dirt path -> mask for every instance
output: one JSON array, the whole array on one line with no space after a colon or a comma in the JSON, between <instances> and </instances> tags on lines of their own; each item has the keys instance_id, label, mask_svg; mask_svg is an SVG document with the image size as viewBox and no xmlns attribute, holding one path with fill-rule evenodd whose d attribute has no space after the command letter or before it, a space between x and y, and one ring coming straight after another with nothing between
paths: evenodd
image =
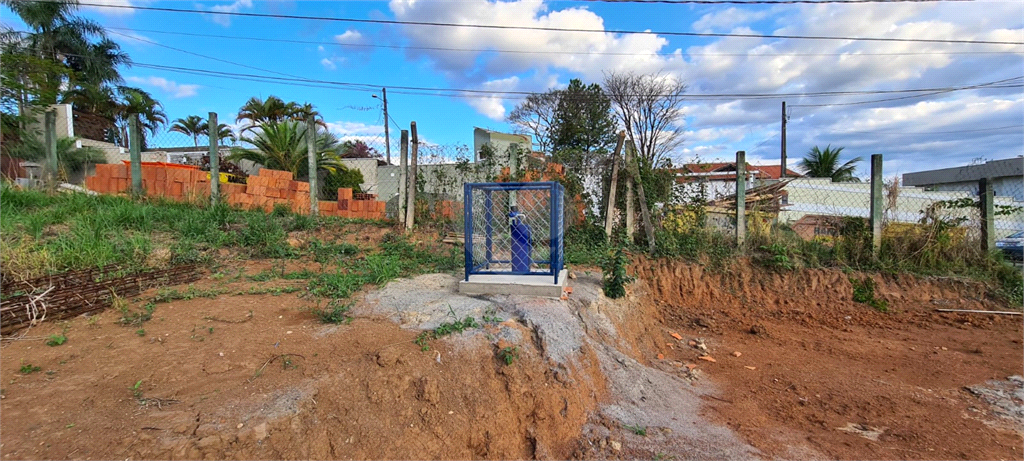
<instances>
[{"instance_id":1,"label":"dirt path","mask_svg":"<svg viewBox=\"0 0 1024 461\"><path fill-rule=\"evenodd\" d=\"M887 315L851 301L843 273L826 271L780 276L749 273L707 274L692 266L644 263L633 268L645 281L631 286L629 298L612 302L600 295L597 275L579 271L570 301L514 297L463 297L454 292L455 276L436 274L398 281L362 297L351 325L320 325L308 311L313 302L289 291L304 281L236 282L210 277L194 287L211 295L156 305L151 321L129 327L118 325L119 311L34 327L21 341L4 340L0 352L1 459L291 459L457 459L554 458L558 459L909 458L1021 459L1021 423L999 415L1022 417L1020 382L1005 379L1021 373L1021 317L935 314L935 303L973 308L993 307L978 299L980 288L946 281L879 280L879 292L895 310ZM428 342L428 352L413 342L420 330L468 316L485 325ZM688 341L702 339L715 363L696 358L703 354ZM45 346L45 337L63 332L69 340L61 346ZM150 292L130 304L140 308L156 293ZM246 295L253 286L272 294Z\"/></svg>"}]
</instances>

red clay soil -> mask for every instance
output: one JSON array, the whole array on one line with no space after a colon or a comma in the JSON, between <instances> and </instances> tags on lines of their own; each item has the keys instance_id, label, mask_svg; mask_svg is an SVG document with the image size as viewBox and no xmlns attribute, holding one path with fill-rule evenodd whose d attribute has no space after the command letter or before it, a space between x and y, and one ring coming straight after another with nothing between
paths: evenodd
<instances>
[{"instance_id":1,"label":"red clay soil","mask_svg":"<svg viewBox=\"0 0 1024 461\"><path fill-rule=\"evenodd\" d=\"M1007 310L1007 306L986 299L984 285L946 279L874 276L877 296L887 301L891 312L883 313L853 301L848 274L833 270L813 270L780 274L739 267L722 274L710 274L701 268L678 263L640 261L632 271L650 284L640 290L664 319L662 336L649 344L650 355L663 354L665 359L694 363L720 387L721 394L707 400L706 417L727 425L770 458L893 459L1022 459L1022 421L998 418L988 404L964 388L1023 374L1022 316L940 313L935 308ZM687 343L694 338L705 339L714 362L698 359L700 352ZM1024 405L1018 393L1013 402L1019 412ZM681 335L684 341L672 339L671 332Z\"/></svg>"},{"instance_id":2,"label":"red clay soil","mask_svg":"<svg viewBox=\"0 0 1024 461\"><path fill-rule=\"evenodd\" d=\"M357 318L350 325L323 326L307 311L315 302L296 293L248 295L239 292L304 286L304 281L238 282L229 277L209 277L196 288L221 290L221 295L157 304L152 319L139 326L120 326L118 310L34 327L19 340L5 340L0 351L1 459L402 459L649 458L658 451L580 451L582 429L608 398L595 363L584 363L581 371L599 379L566 379L553 374L547 360L534 349L523 350L513 367L504 365L489 340L433 341L427 353L413 342L416 334L383 319ZM851 301L851 287L845 273L827 270L772 274L746 268L715 275L682 263L641 261L632 268L642 281L630 287L629 307L637 314L613 319L630 354L657 368L678 369L677 364L692 363L717 394L705 396L707 424L725 424L769 458L902 459L1022 459L1020 429L992 415L990 406L963 388L1022 373L1021 316L939 314L935 307L1005 308L985 299L985 287L968 283L906 277L877 279L879 296L889 301L890 314ZM702 360L688 340L704 339L715 362ZM43 343L47 336L64 332L69 340L52 348ZM150 292L129 304L137 309L156 293ZM247 262L251 275L269 264ZM853 423L861 434L837 430Z\"/></svg>"}]
</instances>

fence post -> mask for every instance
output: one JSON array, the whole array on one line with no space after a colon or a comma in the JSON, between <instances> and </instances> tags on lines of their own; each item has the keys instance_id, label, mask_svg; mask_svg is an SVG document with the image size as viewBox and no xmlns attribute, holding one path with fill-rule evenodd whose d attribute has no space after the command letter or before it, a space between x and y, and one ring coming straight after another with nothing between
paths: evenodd
<instances>
[{"instance_id":1,"label":"fence post","mask_svg":"<svg viewBox=\"0 0 1024 461\"><path fill-rule=\"evenodd\" d=\"M142 194L141 151L141 138L139 114L131 114L129 121L129 139L130 161L131 191L133 196L138 196Z\"/></svg>"},{"instance_id":2,"label":"fence post","mask_svg":"<svg viewBox=\"0 0 1024 461\"><path fill-rule=\"evenodd\" d=\"M612 158L612 173L607 206L605 227L606 239L606 243L610 244L612 234L618 176L618 161L625 139L625 131L620 131L615 149Z\"/></svg>"},{"instance_id":3,"label":"fence post","mask_svg":"<svg viewBox=\"0 0 1024 461\"><path fill-rule=\"evenodd\" d=\"M398 219L400 223L406 223L407 194L407 175L409 147L409 134L408 130L401 130L400 137L400 161L399 180L398 211Z\"/></svg>"},{"instance_id":4,"label":"fence post","mask_svg":"<svg viewBox=\"0 0 1024 461\"><path fill-rule=\"evenodd\" d=\"M979 181L979 200L981 219L981 249L987 252L995 249L994 212L994 192L989 178L981 178Z\"/></svg>"},{"instance_id":5,"label":"fence post","mask_svg":"<svg viewBox=\"0 0 1024 461\"><path fill-rule=\"evenodd\" d=\"M47 186L54 186L59 174L59 168L57 155L56 112L52 107L46 110L44 114L44 137L46 156L46 166L44 178Z\"/></svg>"},{"instance_id":6,"label":"fence post","mask_svg":"<svg viewBox=\"0 0 1024 461\"><path fill-rule=\"evenodd\" d=\"M416 122L410 122L411 137L410 144L410 151L409 172L406 185L407 191L406 216L405 226L406 230L411 230L414 225L415 199L417 175L418 141Z\"/></svg>"},{"instance_id":7,"label":"fence post","mask_svg":"<svg viewBox=\"0 0 1024 461\"><path fill-rule=\"evenodd\" d=\"M745 244L746 230L745 210L746 188L746 174L745 151L736 151L736 237L737 247L742 250Z\"/></svg>"},{"instance_id":8,"label":"fence post","mask_svg":"<svg viewBox=\"0 0 1024 461\"><path fill-rule=\"evenodd\" d=\"M308 117L306 121L307 124L306 129L307 153L308 161L308 178L310 189L310 210L311 216L319 216L319 208L318 179L317 162L315 149L316 127L315 117Z\"/></svg>"},{"instance_id":9,"label":"fence post","mask_svg":"<svg viewBox=\"0 0 1024 461\"><path fill-rule=\"evenodd\" d=\"M631 174L626 183L625 212L625 221L627 242L631 245L634 241L635 227L635 211L634 204L635 200L634 187L634 179ZM627 148L626 153L627 159L629 150Z\"/></svg>"},{"instance_id":10,"label":"fence post","mask_svg":"<svg viewBox=\"0 0 1024 461\"><path fill-rule=\"evenodd\" d=\"M208 119L210 170L210 186L211 206L215 206L219 201L220 196L219 165L219 124L217 112L209 112Z\"/></svg>"},{"instance_id":11,"label":"fence post","mask_svg":"<svg viewBox=\"0 0 1024 461\"><path fill-rule=\"evenodd\" d=\"M637 189L642 218L645 226L645 231L648 241L649 252L653 255L656 248L656 244L652 222L649 210L647 206L645 192L643 185L643 181L640 175L638 161L636 157L636 152L635 143L632 150L627 150L626 161L627 165L630 169L630 175L636 182Z\"/></svg>"},{"instance_id":12,"label":"fence post","mask_svg":"<svg viewBox=\"0 0 1024 461\"><path fill-rule=\"evenodd\" d=\"M882 231L883 197L882 154L872 154L871 159L870 200L870 221L872 236L872 248L875 259L880 255Z\"/></svg>"}]
</instances>

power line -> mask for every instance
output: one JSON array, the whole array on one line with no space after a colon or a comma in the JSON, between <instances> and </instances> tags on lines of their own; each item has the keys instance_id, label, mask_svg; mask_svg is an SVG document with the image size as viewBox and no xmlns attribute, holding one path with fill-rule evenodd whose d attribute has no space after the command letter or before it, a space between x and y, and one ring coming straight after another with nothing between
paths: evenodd
<instances>
[{"instance_id":1,"label":"power line","mask_svg":"<svg viewBox=\"0 0 1024 461\"><path fill-rule=\"evenodd\" d=\"M927 3L950 2L971 2L975 0L569 0L567 1L586 2L616 3L653 4L854 4L877 3Z\"/></svg>"},{"instance_id":2,"label":"power line","mask_svg":"<svg viewBox=\"0 0 1024 461\"><path fill-rule=\"evenodd\" d=\"M866 104L899 100L942 94L954 91L984 88L1018 88L1022 86L1018 84L1005 84L1012 81L1024 79L1024 76L1020 76L1001 80L963 87L959 89L944 89L932 92L921 94L890 98L844 103L816 104L794 104L789 107L815 107L838 106L845 106Z\"/></svg>"},{"instance_id":3,"label":"power line","mask_svg":"<svg viewBox=\"0 0 1024 461\"><path fill-rule=\"evenodd\" d=\"M503 30L517 30L584 33L657 35L699 37L724 37L776 39L831 40L854 41L937 43L1008 45L1024 45L1024 42L941 39L858 37L749 34L723 33L705 33L670 31L657 31L577 29L547 27L450 23L438 22L412 21L305 16L299 15L214 11L158 7L147 7L135 5L114 5L80 2L79 5L103 8L125 9L180 13L193 13L230 16L284 19L296 19L334 22L441 27L452 27Z\"/></svg>"},{"instance_id":4,"label":"power line","mask_svg":"<svg viewBox=\"0 0 1024 461\"><path fill-rule=\"evenodd\" d=\"M461 52L490 52L516 54L586 55L605 56L674 56L675 52L650 53L610 52L588 51L563 51L523 50L488 48L461 48L393 45L345 43L326 41L269 38L263 37L192 33L184 32L108 27L107 30L121 30L148 33L252 41L286 43L324 45L341 47L362 48L374 48L404 50L415 50ZM839 53L687 53L688 56L735 56L754 57L801 56L842 56L846 57L873 56L907 56L930 55L1013 54L1022 54L1024 51L926 51L924 52ZM967 0L952 0L956 1L969 1Z\"/></svg>"},{"instance_id":5,"label":"power line","mask_svg":"<svg viewBox=\"0 0 1024 461\"><path fill-rule=\"evenodd\" d=\"M963 130L943 131L920 131L916 132L912 131L893 130L885 131L857 131L837 132L832 134L838 135L857 134L904 134L909 135L932 134L955 134L981 132L997 131L1009 129L1023 129L1024 125L1011 125L989 128Z\"/></svg>"}]
</instances>

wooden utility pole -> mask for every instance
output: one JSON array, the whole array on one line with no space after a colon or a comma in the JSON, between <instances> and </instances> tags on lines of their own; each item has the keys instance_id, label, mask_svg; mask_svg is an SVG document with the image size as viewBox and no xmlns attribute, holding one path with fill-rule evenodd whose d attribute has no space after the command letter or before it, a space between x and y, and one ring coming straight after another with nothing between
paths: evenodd
<instances>
[{"instance_id":1,"label":"wooden utility pole","mask_svg":"<svg viewBox=\"0 0 1024 461\"><path fill-rule=\"evenodd\" d=\"M389 166L391 161L390 154L390 147L389 124L388 108L386 92L386 88L382 88L383 115L384 119L385 142L386 148L386 161Z\"/></svg>"},{"instance_id":2,"label":"wooden utility pole","mask_svg":"<svg viewBox=\"0 0 1024 461\"><path fill-rule=\"evenodd\" d=\"M612 158L612 173L607 205L605 229L606 237L606 242L610 244L612 235L617 187L618 175L618 159L624 144L625 136L625 131L620 131L615 149Z\"/></svg>"},{"instance_id":3,"label":"wooden utility pole","mask_svg":"<svg viewBox=\"0 0 1024 461\"><path fill-rule=\"evenodd\" d=\"M781 169L780 178L786 178L787 174L787 144L786 129L787 125L786 102L782 101L782 114L781 137Z\"/></svg>"}]
</instances>

